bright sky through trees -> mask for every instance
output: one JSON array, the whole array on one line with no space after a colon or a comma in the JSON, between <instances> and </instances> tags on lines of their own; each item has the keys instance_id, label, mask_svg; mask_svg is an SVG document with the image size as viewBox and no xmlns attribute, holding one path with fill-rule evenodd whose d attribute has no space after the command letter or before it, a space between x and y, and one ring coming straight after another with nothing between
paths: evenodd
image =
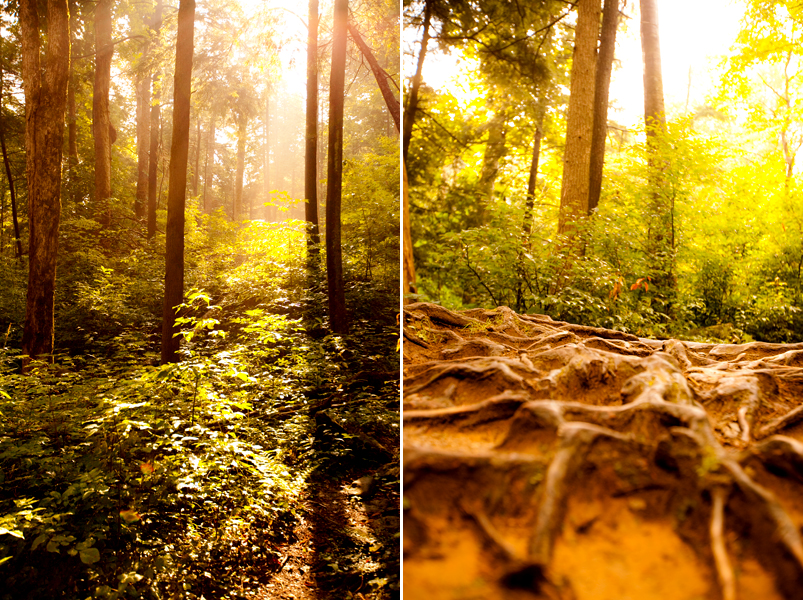
<instances>
[{"instance_id":1,"label":"bright sky through trees","mask_svg":"<svg viewBox=\"0 0 803 600\"><path fill-rule=\"evenodd\" d=\"M285 40L280 52L281 67L280 78L286 82L293 93L297 93L303 97L305 93L306 79L306 65L305 60L307 27L306 18L306 3L295 0L241 0L240 4L250 19L256 19L262 14L266 13L276 15L282 24L280 29ZM322 10L327 10L331 7L329 2L321 2Z\"/></svg>"},{"instance_id":2,"label":"bright sky through trees","mask_svg":"<svg viewBox=\"0 0 803 600\"><path fill-rule=\"evenodd\" d=\"M690 110L703 102L715 84L717 66L721 57L727 54L739 30L739 21L745 7L737 0L658 0L664 92L667 111L684 110L688 91ZM637 3L631 0L625 10L625 28L618 37L616 57L621 66L614 70L611 86L612 109L608 118L624 125L635 125L643 114L642 67L638 20ZM691 86L689 90L689 72L691 68Z\"/></svg>"},{"instance_id":3,"label":"bright sky through trees","mask_svg":"<svg viewBox=\"0 0 803 600\"><path fill-rule=\"evenodd\" d=\"M689 85L689 68L692 76L689 103L689 108L704 102L707 94L711 92L719 59L727 53L739 29L739 21L744 9L740 0L658 0L664 86L667 110L684 109ZM611 106L608 119L629 126L635 125L643 116L642 63L639 33L637 0L630 0L624 10L626 17L617 39L616 62L611 85ZM450 55L439 52L433 45L424 64L423 79L430 86L439 89L447 85L458 98L470 98L473 94L465 79L458 75L465 69L471 70L471 63L462 60L456 51ZM406 77L411 77L415 67L414 59L408 53L411 48L414 55L418 53L418 38L411 47L411 31L405 34L404 72Z\"/></svg>"}]
</instances>

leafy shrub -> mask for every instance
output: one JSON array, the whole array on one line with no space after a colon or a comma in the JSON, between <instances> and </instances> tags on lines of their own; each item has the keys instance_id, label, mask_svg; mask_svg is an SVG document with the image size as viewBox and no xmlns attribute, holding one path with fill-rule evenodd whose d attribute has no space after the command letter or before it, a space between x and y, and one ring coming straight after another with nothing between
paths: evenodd
<instances>
[{"instance_id":1,"label":"leafy shrub","mask_svg":"<svg viewBox=\"0 0 803 600\"><path fill-rule=\"evenodd\" d=\"M38 363L24 375L18 374L19 348L12 341L0 350L0 576L5 582L0 598L243 597L276 572L301 510L300 499L315 473L344 476L363 465L375 465L378 454L365 451L374 442L398 457L398 381L367 383L354 375L364 369L398 369L396 314L398 285L346 282L355 325L350 338L330 334L322 317L323 335L308 336L305 320L315 311L304 305L322 294L310 284L303 260L303 223L258 224L236 230L217 215L199 217L189 233L187 282L199 286L178 310L182 333L182 363L157 367L161 277L157 238L121 259L78 250L63 258L57 317L59 342L65 351L52 364ZM321 430L313 416L315 401L347 392L351 401L330 408L341 430ZM15 273L4 262L1 276L13 279ZM399 583L384 579L383 595ZM385 486L398 485L398 475L389 474ZM11 325L16 329L24 312L17 312Z\"/></svg>"}]
</instances>

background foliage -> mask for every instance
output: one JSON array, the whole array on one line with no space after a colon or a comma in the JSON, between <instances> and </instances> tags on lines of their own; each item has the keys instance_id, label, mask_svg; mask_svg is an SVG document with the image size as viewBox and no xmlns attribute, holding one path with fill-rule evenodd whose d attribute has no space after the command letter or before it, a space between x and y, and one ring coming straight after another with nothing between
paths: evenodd
<instances>
[{"instance_id":1,"label":"background foliage","mask_svg":"<svg viewBox=\"0 0 803 600\"><path fill-rule=\"evenodd\" d=\"M641 335L705 340L793 342L803 338L801 267L803 263L803 198L796 153L801 143L800 12L793 2L747 2L739 39L720 69L721 80L717 93L704 105L669 114L668 132L653 156L644 145L644 130L628 130L609 121L602 199L592 218L582 225L580 257L556 233L562 168L566 99L561 93L570 72L571 19L558 20L539 51L551 71L516 74L515 60L498 54L486 57L489 42L454 24L461 11L436 2L445 12L433 12L433 46L463 56L462 90L436 90L424 86L408 159L411 215L419 297L452 308L509 306L520 312L546 313L557 319L618 329ZM478 224L469 217L483 199L482 171L491 147L488 131L494 116L503 112L491 99L504 96L519 107L504 113L504 155L495 174L488 221ZM532 112L540 94L547 100L530 238L522 234L535 119ZM655 209L657 197L669 207L672 241L654 244L662 217ZM423 2L409 2L404 13L409 27L421 27ZM661 186L649 175L655 164L661 164ZM560 3L541 3L542 7L560 14ZM544 17L533 16L533 30L545 24Z\"/></svg>"}]
</instances>

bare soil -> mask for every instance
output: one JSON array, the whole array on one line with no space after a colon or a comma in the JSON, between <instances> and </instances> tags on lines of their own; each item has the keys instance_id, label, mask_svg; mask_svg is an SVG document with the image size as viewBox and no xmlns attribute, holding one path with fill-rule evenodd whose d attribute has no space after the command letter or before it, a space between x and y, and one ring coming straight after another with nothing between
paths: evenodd
<instances>
[{"instance_id":1,"label":"bare soil","mask_svg":"<svg viewBox=\"0 0 803 600\"><path fill-rule=\"evenodd\" d=\"M283 549L284 557L277 573L251 597L255 600L326 600L330 599L359 600L380 600L395 597L388 572L398 572L399 560L397 534L400 525L398 496L395 490L376 487L365 490L361 478L350 483L331 481L315 483L308 491L303 502L303 514L297 520L291 543Z\"/></svg>"},{"instance_id":2,"label":"bare soil","mask_svg":"<svg viewBox=\"0 0 803 600\"><path fill-rule=\"evenodd\" d=\"M404 585L408 599L693 600L803 599L803 344L715 344L643 339L620 332L562 323L540 315L518 315L506 308L454 312L424 302L404 307Z\"/></svg>"}]
</instances>

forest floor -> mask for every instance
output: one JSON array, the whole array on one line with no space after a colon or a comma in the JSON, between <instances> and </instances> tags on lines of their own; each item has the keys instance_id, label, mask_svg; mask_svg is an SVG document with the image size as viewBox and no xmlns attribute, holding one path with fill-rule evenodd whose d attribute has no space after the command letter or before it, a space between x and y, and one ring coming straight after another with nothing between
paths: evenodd
<instances>
[{"instance_id":1,"label":"forest floor","mask_svg":"<svg viewBox=\"0 0 803 600\"><path fill-rule=\"evenodd\" d=\"M763 600L800 599L803 586L803 507L803 344L722 344L643 339L620 332L559 322L542 315L518 315L507 308L453 312L436 305L422 303L405 306L404 353L404 582L410 598L596 600Z\"/></svg>"},{"instance_id":2,"label":"forest floor","mask_svg":"<svg viewBox=\"0 0 803 600\"><path fill-rule=\"evenodd\" d=\"M56 334L60 351L51 361L35 361L21 374L20 341L22 311L9 321L0 355L0 600L164 598L204 599L281 598L395 600L400 589L400 422L398 280L352 281L345 287L351 333L342 336L328 330L326 296L298 248L305 248L303 223L253 223L244 228L210 217L208 235L195 238L190 263L195 282L180 310L181 354L179 362L161 365L161 298L155 273L162 271L157 245L115 262L99 253L57 305ZM14 286L23 301L27 276L18 268Z\"/></svg>"},{"instance_id":3,"label":"forest floor","mask_svg":"<svg viewBox=\"0 0 803 600\"><path fill-rule=\"evenodd\" d=\"M101 411L80 394L101 385L96 379L79 387L63 382L74 375L65 371L49 387L61 386L61 397L41 400L39 395L14 404L11 393L0 406L0 499L24 497L8 515L0 510L0 573L2 600L40 599L48 588L54 598L125 597L129 588L146 597L290 599L323 600L328 598L390 600L400 597L400 547L399 372L381 372L377 382L361 380L359 372L342 388L324 398L298 396L287 406L266 406L240 418L238 434L220 441L220 411L215 409L208 427L177 422L179 427L167 426L162 402L125 402L108 412L114 421L103 425L104 439L124 428L127 433L113 448L95 441L91 418ZM171 440L175 450L158 455L151 449L163 439ZM182 479L170 478L173 463L188 474ZM136 411L137 419L116 419L114 413ZM15 374L4 380L13 385L30 383ZM217 465L237 465L221 477ZM276 460L277 452L266 444L281 444L281 460ZM31 509L39 496L46 508ZM188 406L179 406L174 414L186 414ZM51 479L39 484L47 468ZM102 465L88 474L86 465ZM113 487L103 482L126 481Z\"/></svg>"},{"instance_id":4,"label":"forest floor","mask_svg":"<svg viewBox=\"0 0 803 600\"><path fill-rule=\"evenodd\" d=\"M375 486L376 474L368 473L356 480L321 481L314 484L302 500L303 510L293 532L291 544L284 550L285 556L278 572L251 597L256 600L320 600L330 598L357 599L364 600L388 597L390 579L386 575L400 572L398 545L400 526L398 489ZM395 472L398 479L398 468L389 468L385 473Z\"/></svg>"},{"instance_id":5,"label":"forest floor","mask_svg":"<svg viewBox=\"0 0 803 600\"><path fill-rule=\"evenodd\" d=\"M318 341L300 328L284 328L276 316L254 312L250 331L259 344L229 342L224 350L177 365L142 365L134 351L142 346L135 339L131 348L114 343L127 361L93 360L88 367L68 357L21 376L9 352L0 364L0 416L0 578L0 600L103 597L204 598L350 599L393 600L399 597L400 559L399 371L393 365L395 327L391 316L388 332ZM276 338L264 342L260 336L265 331ZM388 347L392 353L389 359L379 353Z\"/></svg>"}]
</instances>

